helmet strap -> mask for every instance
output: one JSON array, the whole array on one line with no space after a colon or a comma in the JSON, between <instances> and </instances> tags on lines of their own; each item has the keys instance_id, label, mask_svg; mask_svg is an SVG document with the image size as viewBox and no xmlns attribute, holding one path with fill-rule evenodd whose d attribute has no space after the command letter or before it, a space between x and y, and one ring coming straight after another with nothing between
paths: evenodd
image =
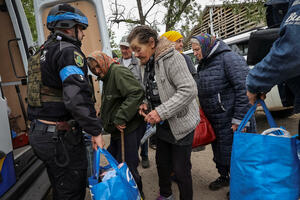
<instances>
[{"instance_id":1,"label":"helmet strap","mask_svg":"<svg viewBox=\"0 0 300 200\"><path fill-rule=\"evenodd\" d=\"M76 24L75 29L75 37L77 41L79 41L78 36L78 26Z\"/></svg>"}]
</instances>

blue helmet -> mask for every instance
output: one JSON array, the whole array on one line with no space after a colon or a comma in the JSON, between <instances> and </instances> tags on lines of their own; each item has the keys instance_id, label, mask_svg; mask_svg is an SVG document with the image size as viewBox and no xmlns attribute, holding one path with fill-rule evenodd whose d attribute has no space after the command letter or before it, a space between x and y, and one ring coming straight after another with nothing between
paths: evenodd
<instances>
[{"instance_id":1,"label":"blue helmet","mask_svg":"<svg viewBox=\"0 0 300 200\"><path fill-rule=\"evenodd\" d=\"M77 25L81 25L85 30L88 26L88 20L86 16L78 9L73 7L68 4L64 3L66 4L59 4L53 7L50 11L47 18L47 27L50 31L54 31L55 28L68 29L72 28Z\"/></svg>"}]
</instances>

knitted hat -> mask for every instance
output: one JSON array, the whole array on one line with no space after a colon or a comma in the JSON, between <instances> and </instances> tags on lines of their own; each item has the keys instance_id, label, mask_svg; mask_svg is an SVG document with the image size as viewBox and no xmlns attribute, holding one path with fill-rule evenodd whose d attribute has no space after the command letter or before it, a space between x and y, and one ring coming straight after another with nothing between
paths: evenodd
<instances>
[{"instance_id":1,"label":"knitted hat","mask_svg":"<svg viewBox=\"0 0 300 200\"><path fill-rule=\"evenodd\" d=\"M163 37L165 37L170 41L175 42L179 39L183 38L183 37L179 32L175 31L167 31L169 32L165 32L161 37L165 36Z\"/></svg>"}]
</instances>

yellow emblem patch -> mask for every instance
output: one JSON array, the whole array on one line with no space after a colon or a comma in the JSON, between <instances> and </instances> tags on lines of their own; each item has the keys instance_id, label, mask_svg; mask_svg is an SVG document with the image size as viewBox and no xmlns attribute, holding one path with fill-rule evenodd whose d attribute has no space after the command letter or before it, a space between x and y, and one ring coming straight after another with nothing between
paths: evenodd
<instances>
[{"instance_id":1,"label":"yellow emblem patch","mask_svg":"<svg viewBox=\"0 0 300 200\"><path fill-rule=\"evenodd\" d=\"M79 53L75 51L74 52L74 59L77 66L82 67L83 67L84 64L84 60L80 53Z\"/></svg>"}]
</instances>

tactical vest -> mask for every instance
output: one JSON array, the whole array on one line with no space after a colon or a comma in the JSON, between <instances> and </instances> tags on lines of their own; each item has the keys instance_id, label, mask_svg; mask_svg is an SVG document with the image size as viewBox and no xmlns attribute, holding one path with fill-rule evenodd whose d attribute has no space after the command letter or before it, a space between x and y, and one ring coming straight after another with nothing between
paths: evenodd
<instances>
[{"instance_id":1,"label":"tactical vest","mask_svg":"<svg viewBox=\"0 0 300 200\"><path fill-rule=\"evenodd\" d=\"M45 86L42 82L40 59L41 59L42 50L45 48L46 44L45 44L32 56L29 58L28 65L28 83L27 92L28 104L33 107L41 107L43 102L63 102L62 95L62 89L57 89Z\"/></svg>"}]
</instances>

